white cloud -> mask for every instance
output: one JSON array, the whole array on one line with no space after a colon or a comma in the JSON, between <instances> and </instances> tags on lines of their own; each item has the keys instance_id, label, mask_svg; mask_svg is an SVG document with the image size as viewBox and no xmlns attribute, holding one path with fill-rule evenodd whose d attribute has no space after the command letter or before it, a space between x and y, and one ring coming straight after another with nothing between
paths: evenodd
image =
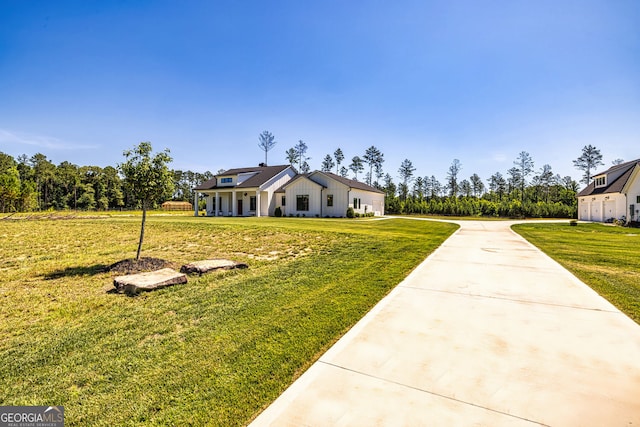
<instances>
[{"instance_id":1,"label":"white cloud","mask_svg":"<svg viewBox=\"0 0 640 427\"><path fill-rule=\"evenodd\" d=\"M70 143L54 137L13 132L5 129L0 129L0 143L16 145L26 145L40 147L53 150L67 150L90 149L94 149L99 147L98 145L84 144L78 144Z\"/></svg>"}]
</instances>

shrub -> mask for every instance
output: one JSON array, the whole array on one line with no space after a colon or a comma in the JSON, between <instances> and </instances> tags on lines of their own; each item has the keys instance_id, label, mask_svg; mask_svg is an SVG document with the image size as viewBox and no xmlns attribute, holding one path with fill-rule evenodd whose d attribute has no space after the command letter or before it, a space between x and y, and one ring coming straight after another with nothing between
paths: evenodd
<instances>
[{"instance_id":1,"label":"shrub","mask_svg":"<svg viewBox=\"0 0 640 427\"><path fill-rule=\"evenodd\" d=\"M355 214L355 212L353 208L351 207L350 206L347 210L346 214L347 218L354 218Z\"/></svg>"},{"instance_id":2,"label":"shrub","mask_svg":"<svg viewBox=\"0 0 640 427\"><path fill-rule=\"evenodd\" d=\"M274 216L277 217L282 217L282 212L281 207L277 206L274 212Z\"/></svg>"},{"instance_id":3,"label":"shrub","mask_svg":"<svg viewBox=\"0 0 640 427\"><path fill-rule=\"evenodd\" d=\"M578 225L578 221L576 219L572 219L572 221L571 219L569 223L570 225L571 226L576 226Z\"/></svg>"}]
</instances>

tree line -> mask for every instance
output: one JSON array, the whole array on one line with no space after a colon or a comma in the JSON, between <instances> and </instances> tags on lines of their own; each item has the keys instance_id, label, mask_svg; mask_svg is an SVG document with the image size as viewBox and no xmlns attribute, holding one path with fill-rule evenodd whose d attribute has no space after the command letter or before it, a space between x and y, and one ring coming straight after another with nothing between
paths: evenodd
<instances>
[{"instance_id":1,"label":"tree line","mask_svg":"<svg viewBox=\"0 0 640 427\"><path fill-rule=\"evenodd\" d=\"M118 167L79 166L65 160L56 166L44 154L38 153L30 157L22 155L16 159L7 154L0 152L0 212L22 212L52 210L103 210L136 209L141 208L141 203L127 187L121 172ZM171 170L173 181L172 201L193 201L193 187L213 177L211 172L202 173L189 171ZM151 202L153 208L158 206L167 199L159 198Z\"/></svg>"},{"instance_id":2,"label":"tree line","mask_svg":"<svg viewBox=\"0 0 640 427\"><path fill-rule=\"evenodd\" d=\"M537 169L529 153L523 150L513 162L513 167L503 172L497 171L485 181L476 173L462 177L463 164L457 159L453 159L443 183L433 175L419 176L411 160L404 159L397 170L398 181L383 170L384 154L376 146L370 146L363 154L354 156L348 162L341 147L326 155L321 162L320 170L362 181L385 192L385 212L392 214L426 214L468 216L545 217L575 217L577 213L577 199L578 183L569 176L562 177L554 172L548 163ZM143 207L131 188L127 187L120 167L78 166L66 161L54 166L41 152L30 157L23 155L16 159L0 151L0 208L2 212L75 209L86 210L134 209ZM193 188L214 176L211 172L200 173L190 171L170 170L173 180L171 190L172 200L193 201ZM593 169L604 164L599 149L589 145L583 148L581 156L573 161L575 167L584 172L582 183L589 184ZM297 144L285 151L286 160L301 173L310 173L308 146L302 139ZM266 165L268 152L277 144L274 137L268 130L259 134L259 148L264 151ZM150 200L148 208L156 207L165 200ZM622 159L616 159L613 164L621 163Z\"/></svg>"},{"instance_id":3,"label":"tree line","mask_svg":"<svg viewBox=\"0 0 640 427\"><path fill-rule=\"evenodd\" d=\"M475 172L467 178L462 177L462 163L455 158L449 168L444 182L440 182L435 176L418 176L411 160L404 159L397 171L399 179L397 184L391 174L383 171L384 155L376 146L368 147L362 156L356 155L347 161L341 148L337 148L332 154L326 154L321 163L320 170L346 177L359 180L364 171L364 182L385 192L385 212L391 214L422 214L468 216L535 217L574 218L577 214L577 193L580 185L569 176L561 176L553 172L551 165L545 164L539 169L535 168L534 160L528 152L522 151L513 162L513 167L503 172L499 171L490 176L486 182ZM582 149L581 155L573 162L575 167L583 172L582 182L588 185L591 181L591 175L595 168L604 164L600 150L590 144ZM297 144L285 152L286 160L303 174L310 170L307 144L300 139ZM273 135L265 131L262 135L269 134L269 150L275 145ZM620 164L624 160L616 159L612 164Z\"/></svg>"}]
</instances>

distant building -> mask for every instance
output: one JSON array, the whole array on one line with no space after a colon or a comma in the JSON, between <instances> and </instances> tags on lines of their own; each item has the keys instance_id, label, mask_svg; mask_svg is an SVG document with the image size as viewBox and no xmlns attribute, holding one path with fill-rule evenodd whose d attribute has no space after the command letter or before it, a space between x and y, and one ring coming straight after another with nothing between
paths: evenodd
<instances>
[{"instance_id":1,"label":"distant building","mask_svg":"<svg viewBox=\"0 0 640 427\"><path fill-rule=\"evenodd\" d=\"M183 201L167 201L162 204L161 207L164 210L185 211L189 211L193 209L193 205L189 202Z\"/></svg>"},{"instance_id":2,"label":"distant building","mask_svg":"<svg viewBox=\"0 0 640 427\"><path fill-rule=\"evenodd\" d=\"M588 221L606 222L614 219L635 222L640 221L640 159L614 166L605 171L593 176L593 181L577 195L578 199L578 219Z\"/></svg>"},{"instance_id":3,"label":"distant building","mask_svg":"<svg viewBox=\"0 0 640 427\"><path fill-rule=\"evenodd\" d=\"M232 169L222 172L194 189L197 201L198 194L204 194L206 202L206 215L211 216L273 216L278 207L284 215L331 217L344 217L348 208L352 207L356 213L380 215L384 215L384 192L366 184L330 173L317 171L309 174L298 174L291 165L269 166L262 165L255 167Z\"/></svg>"}]
</instances>

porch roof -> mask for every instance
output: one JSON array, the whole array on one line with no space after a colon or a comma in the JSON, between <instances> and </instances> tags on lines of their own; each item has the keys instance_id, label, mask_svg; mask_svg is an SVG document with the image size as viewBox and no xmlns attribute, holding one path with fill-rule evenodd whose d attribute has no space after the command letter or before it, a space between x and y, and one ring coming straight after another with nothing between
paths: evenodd
<instances>
[{"instance_id":1,"label":"porch roof","mask_svg":"<svg viewBox=\"0 0 640 427\"><path fill-rule=\"evenodd\" d=\"M259 187L281 172L292 166L288 165L280 165L278 166L261 166L245 168L230 169L216 175L211 179L194 188L196 190L227 190L240 189L255 188ZM238 185L230 187L231 186L217 186L218 177L236 175L244 173L250 173L254 172L255 174Z\"/></svg>"}]
</instances>

